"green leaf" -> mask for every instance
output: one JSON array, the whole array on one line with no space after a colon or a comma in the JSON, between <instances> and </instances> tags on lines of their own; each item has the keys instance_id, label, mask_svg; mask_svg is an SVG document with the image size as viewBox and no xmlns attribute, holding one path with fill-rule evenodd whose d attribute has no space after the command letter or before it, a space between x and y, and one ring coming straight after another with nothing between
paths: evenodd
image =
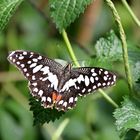
<instances>
[{"instance_id":1,"label":"green leaf","mask_svg":"<svg viewBox=\"0 0 140 140\"><path fill-rule=\"evenodd\" d=\"M63 111L59 111L53 108L54 109L46 108L46 109L40 105L40 102L35 100L35 98L31 97L29 101L30 101L30 106L31 104L30 110L33 111L34 123L34 125L42 125L46 122L49 123L50 121L54 122L55 120L60 118L60 115L61 117L64 113Z\"/></svg>"},{"instance_id":2,"label":"green leaf","mask_svg":"<svg viewBox=\"0 0 140 140\"><path fill-rule=\"evenodd\" d=\"M112 30L107 34L106 38L103 38L103 37L99 39L96 43L95 47L97 54L97 58L101 60L105 60L106 62L106 60L113 61L122 60L122 52L121 43L120 39L116 36L113 30Z\"/></svg>"},{"instance_id":3,"label":"green leaf","mask_svg":"<svg viewBox=\"0 0 140 140\"><path fill-rule=\"evenodd\" d=\"M140 61L137 61L132 67L132 75L133 79L134 87L137 92L140 92Z\"/></svg>"},{"instance_id":4,"label":"green leaf","mask_svg":"<svg viewBox=\"0 0 140 140\"><path fill-rule=\"evenodd\" d=\"M140 77L140 61L137 61L133 66L132 68L133 76L134 81L137 82Z\"/></svg>"},{"instance_id":5,"label":"green leaf","mask_svg":"<svg viewBox=\"0 0 140 140\"><path fill-rule=\"evenodd\" d=\"M140 60L140 48L136 46L133 44L131 44L128 40L128 53L129 59L131 63L134 63Z\"/></svg>"},{"instance_id":6,"label":"green leaf","mask_svg":"<svg viewBox=\"0 0 140 140\"><path fill-rule=\"evenodd\" d=\"M140 131L140 102L138 102L138 101L134 99L130 99L127 97L125 97L123 102L122 103L122 107L115 110L114 115L114 116L116 119L116 123L115 123L120 134L120 136L124 136L130 129L133 129L137 131Z\"/></svg>"},{"instance_id":7,"label":"green leaf","mask_svg":"<svg viewBox=\"0 0 140 140\"><path fill-rule=\"evenodd\" d=\"M49 0L50 10L51 18L52 16L53 20L60 32L62 32L62 29L64 29L72 23L80 14L81 12L82 14L87 6L88 5L93 1L91 0Z\"/></svg>"},{"instance_id":8,"label":"green leaf","mask_svg":"<svg viewBox=\"0 0 140 140\"><path fill-rule=\"evenodd\" d=\"M0 0L0 31L2 31L5 27L9 21L11 17L14 13L17 8L23 0Z\"/></svg>"}]
</instances>

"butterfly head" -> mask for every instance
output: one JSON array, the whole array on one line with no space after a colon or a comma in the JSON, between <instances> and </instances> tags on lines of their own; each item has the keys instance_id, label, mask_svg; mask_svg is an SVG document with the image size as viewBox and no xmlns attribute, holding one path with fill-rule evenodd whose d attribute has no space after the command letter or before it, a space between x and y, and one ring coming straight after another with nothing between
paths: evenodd
<instances>
[{"instance_id":1,"label":"butterfly head","mask_svg":"<svg viewBox=\"0 0 140 140\"><path fill-rule=\"evenodd\" d=\"M66 76L70 77L67 75L70 75L72 67L72 65L73 64L69 63L64 67L62 72L63 72L62 74L65 78L65 76L68 77Z\"/></svg>"}]
</instances>

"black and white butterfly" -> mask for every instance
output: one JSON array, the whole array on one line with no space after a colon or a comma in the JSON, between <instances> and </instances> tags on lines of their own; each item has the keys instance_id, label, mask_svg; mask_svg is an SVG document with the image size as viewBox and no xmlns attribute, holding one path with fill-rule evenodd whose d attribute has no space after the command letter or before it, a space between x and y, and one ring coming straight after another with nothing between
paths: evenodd
<instances>
[{"instance_id":1,"label":"black and white butterfly","mask_svg":"<svg viewBox=\"0 0 140 140\"><path fill-rule=\"evenodd\" d=\"M64 67L59 63L53 60L36 53L27 51L19 50L15 51L14 51L9 54L8 59L11 63L15 65L21 70L24 75L29 81L29 88L32 95L32 96L36 97L36 99L41 101L41 103L44 107L45 108L51 108L55 107L57 110L61 110L65 111L72 108L76 105L76 101L78 100L78 96L83 96L95 91L96 89L107 87L115 84L116 79L116 75L109 71L105 69L96 67L86 67L72 68L72 64L68 64Z\"/></svg>"}]
</instances>

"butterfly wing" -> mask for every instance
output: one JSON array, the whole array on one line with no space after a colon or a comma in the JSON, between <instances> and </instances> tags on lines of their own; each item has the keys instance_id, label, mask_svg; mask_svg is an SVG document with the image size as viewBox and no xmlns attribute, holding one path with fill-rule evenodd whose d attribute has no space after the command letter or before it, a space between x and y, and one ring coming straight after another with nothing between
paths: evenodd
<instances>
[{"instance_id":1,"label":"butterfly wing","mask_svg":"<svg viewBox=\"0 0 140 140\"><path fill-rule=\"evenodd\" d=\"M19 68L27 79L29 80L29 87L32 94L34 96L38 99L41 100L42 105L45 107L51 107L54 105L53 102L53 95L59 94L61 98L55 103L55 107L59 110L63 110L65 111L69 109L74 107L76 104L77 98L78 100L77 96L82 96L101 88L107 87L112 85L115 84L116 79L116 75L109 71L105 69L99 68L93 67L95 68L86 67L78 68L74 68L69 70L68 76L64 77L61 72L65 72L65 69L60 64L48 58L32 52L24 51L19 50L19 51L12 51L8 57L8 60ZM58 92L59 81L60 82L59 80L64 81L65 78L65 81L61 89L60 88Z\"/></svg>"},{"instance_id":2,"label":"butterfly wing","mask_svg":"<svg viewBox=\"0 0 140 140\"><path fill-rule=\"evenodd\" d=\"M18 50L19 51L14 51L9 54L8 59L12 64L16 65L17 68L21 70L24 75L29 81L29 86L31 94L36 97L40 100L44 107L51 107L53 103L52 100L52 92L57 89L59 76L62 70L62 65L50 59L33 52Z\"/></svg>"},{"instance_id":3,"label":"butterfly wing","mask_svg":"<svg viewBox=\"0 0 140 140\"><path fill-rule=\"evenodd\" d=\"M80 96L85 95L96 90L100 88L106 88L106 87L114 85L116 80L116 75L113 73L105 69L96 67L90 68L92 67L82 67L80 68L76 68L72 69L71 73L71 77L65 84L62 89L63 92L69 92L75 94L73 95L78 95Z\"/></svg>"},{"instance_id":4,"label":"butterfly wing","mask_svg":"<svg viewBox=\"0 0 140 140\"><path fill-rule=\"evenodd\" d=\"M59 108L64 108L62 109L66 110L70 108L73 108L76 104L77 98L78 100L77 96L83 96L95 91L100 88L106 88L106 87L114 85L116 80L116 75L109 71L105 69L96 67L93 68L89 67L83 67L79 68L75 68L71 70L71 74L70 78L66 81L61 90L62 98L62 100L55 105Z\"/></svg>"}]
</instances>

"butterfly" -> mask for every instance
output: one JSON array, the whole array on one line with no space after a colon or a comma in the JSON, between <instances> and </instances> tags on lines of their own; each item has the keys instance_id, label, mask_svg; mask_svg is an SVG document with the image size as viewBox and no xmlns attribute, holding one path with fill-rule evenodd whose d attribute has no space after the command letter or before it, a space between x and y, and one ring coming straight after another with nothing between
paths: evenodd
<instances>
[{"instance_id":1,"label":"butterfly","mask_svg":"<svg viewBox=\"0 0 140 140\"><path fill-rule=\"evenodd\" d=\"M33 96L38 100L40 100L41 104L44 108L56 108L57 110L61 110L66 111L69 109L71 109L76 106L76 103L78 99L78 96L83 96L95 91L100 88L103 88L114 85L116 81L116 76L114 73L107 70L103 68L95 67L84 67L72 68L72 64L69 64L69 63L65 66L63 66L59 63L51 59L34 52L20 50L16 50L11 52L8 57L9 62L15 65L23 74L29 82L28 86L32 95Z\"/></svg>"}]
</instances>

